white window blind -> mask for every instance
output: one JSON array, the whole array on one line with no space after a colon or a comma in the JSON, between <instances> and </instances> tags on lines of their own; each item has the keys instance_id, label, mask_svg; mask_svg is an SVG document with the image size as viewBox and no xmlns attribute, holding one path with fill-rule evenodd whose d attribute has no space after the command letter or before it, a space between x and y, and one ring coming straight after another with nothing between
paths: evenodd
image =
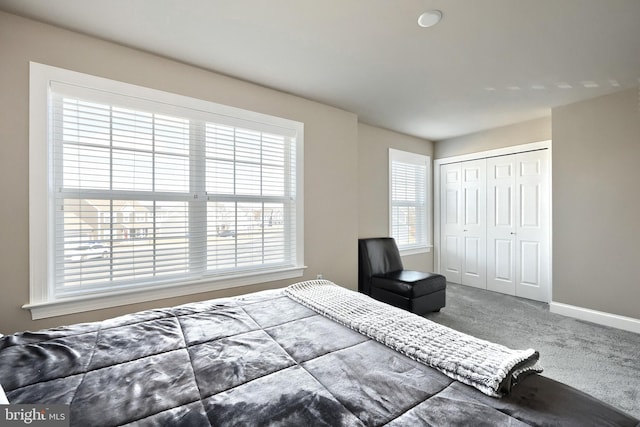
<instances>
[{"instance_id":1,"label":"white window blind","mask_svg":"<svg viewBox=\"0 0 640 427\"><path fill-rule=\"evenodd\" d=\"M121 290L266 273L301 266L299 242L299 198L297 182L297 148L301 133L301 124L276 118L273 123L183 106L79 85L51 81L49 89L48 137L50 142L51 223L52 249L48 300Z\"/></svg>"},{"instance_id":2,"label":"white window blind","mask_svg":"<svg viewBox=\"0 0 640 427\"><path fill-rule=\"evenodd\" d=\"M411 250L424 249L428 247L428 183L429 157L412 153L390 149L389 154L390 172L390 234L395 240L400 250Z\"/></svg>"}]
</instances>

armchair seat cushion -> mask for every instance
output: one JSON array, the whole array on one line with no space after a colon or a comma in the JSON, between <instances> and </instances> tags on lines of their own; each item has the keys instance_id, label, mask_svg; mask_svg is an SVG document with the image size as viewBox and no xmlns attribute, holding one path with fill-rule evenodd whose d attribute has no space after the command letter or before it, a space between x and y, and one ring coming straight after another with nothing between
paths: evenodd
<instances>
[{"instance_id":1,"label":"armchair seat cushion","mask_svg":"<svg viewBox=\"0 0 640 427\"><path fill-rule=\"evenodd\" d=\"M371 286L376 288L383 289L410 299L445 290L446 286L446 279L443 275L432 273L407 270L400 270L371 276Z\"/></svg>"}]
</instances>

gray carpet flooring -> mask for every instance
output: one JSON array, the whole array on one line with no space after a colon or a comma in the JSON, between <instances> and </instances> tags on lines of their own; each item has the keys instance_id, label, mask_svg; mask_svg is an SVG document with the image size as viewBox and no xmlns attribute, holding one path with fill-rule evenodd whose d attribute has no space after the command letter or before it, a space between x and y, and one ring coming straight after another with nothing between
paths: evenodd
<instances>
[{"instance_id":1,"label":"gray carpet flooring","mask_svg":"<svg viewBox=\"0 0 640 427\"><path fill-rule=\"evenodd\" d=\"M640 334L598 325L549 312L548 304L519 298L461 285L447 284L447 305L438 313L431 313L424 317L471 335L516 349L534 348L540 352L540 361L544 369L543 375L572 386L604 401L640 419Z\"/></svg>"}]
</instances>

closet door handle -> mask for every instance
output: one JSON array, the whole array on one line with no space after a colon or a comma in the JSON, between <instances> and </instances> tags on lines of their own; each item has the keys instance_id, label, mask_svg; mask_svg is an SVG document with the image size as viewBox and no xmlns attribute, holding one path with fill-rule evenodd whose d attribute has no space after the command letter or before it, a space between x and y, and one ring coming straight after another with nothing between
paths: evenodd
<instances>
[{"instance_id":1,"label":"closet door handle","mask_svg":"<svg viewBox=\"0 0 640 427\"><path fill-rule=\"evenodd\" d=\"M516 233L514 232L510 232L511 235L516 235Z\"/></svg>"}]
</instances>

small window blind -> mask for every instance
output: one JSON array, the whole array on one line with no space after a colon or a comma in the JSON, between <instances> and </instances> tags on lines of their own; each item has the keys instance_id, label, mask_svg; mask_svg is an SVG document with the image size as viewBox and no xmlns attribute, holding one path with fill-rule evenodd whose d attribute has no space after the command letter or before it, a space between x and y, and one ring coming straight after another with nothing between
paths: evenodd
<instances>
[{"instance_id":1,"label":"small window blind","mask_svg":"<svg viewBox=\"0 0 640 427\"><path fill-rule=\"evenodd\" d=\"M52 145L51 181L54 189L54 263L55 293L58 297L169 282L177 283L296 266L296 129L113 93L53 82L50 91L50 138Z\"/></svg>"},{"instance_id":2,"label":"small window blind","mask_svg":"<svg viewBox=\"0 0 640 427\"><path fill-rule=\"evenodd\" d=\"M401 250L423 248L428 246L427 176L429 157L391 149L390 154L390 232Z\"/></svg>"}]
</instances>

